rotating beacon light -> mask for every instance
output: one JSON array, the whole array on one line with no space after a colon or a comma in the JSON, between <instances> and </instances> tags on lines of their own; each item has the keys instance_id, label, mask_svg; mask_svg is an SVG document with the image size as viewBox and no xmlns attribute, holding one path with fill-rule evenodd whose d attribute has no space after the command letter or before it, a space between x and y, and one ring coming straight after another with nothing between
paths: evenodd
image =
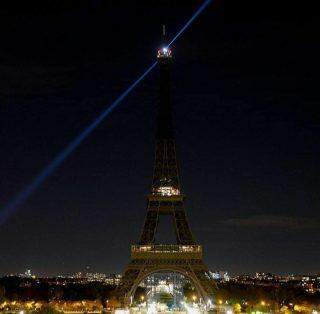
<instances>
[{"instance_id":1,"label":"rotating beacon light","mask_svg":"<svg viewBox=\"0 0 320 314\"><path fill-rule=\"evenodd\" d=\"M166 58L171 58L172 56L171 49L167 47L162 47L164 48L159 49L157 54L157 58L159 59Z\"/></svg>"}]
</instances>

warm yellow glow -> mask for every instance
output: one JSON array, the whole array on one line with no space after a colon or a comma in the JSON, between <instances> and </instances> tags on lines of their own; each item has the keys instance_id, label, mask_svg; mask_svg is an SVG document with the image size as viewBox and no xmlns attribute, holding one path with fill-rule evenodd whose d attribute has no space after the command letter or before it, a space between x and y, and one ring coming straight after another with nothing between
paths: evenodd
<instances>
[{"instance_id":1,"label":"warm yellow glow","mask_svg":"<svg viewBox=\"0 0 320 314\"><path fill-rule=\"evenodd\" d=\"M156 252L184 252L197 253L201 253L202 249L203 248L199 245L174 245L168 244L170 245L132 245L132 251L137 252L151 252L149 251Z\"/></svg>"},{"instance_id":2,"label":"warm yellow glow","mask_svg":"<svg viewBox=\"0 0 320 314\"><path fill-rule=\"evenodd\" d=\"M36 302L35 305L35 307L36 309L41 307L41 303L40 302Z\"/></svg>"},{"instance_id":3,"label":"warm yellow glow","mask_svg":"<svg viewBox=\"0 0 320 314\"><path fill-rule=\"evenodd\" d=\"M177 189L171 186L161 186L156 189L156 194L161 194L159 195L165 196L180 195L180 191Z\"/></svg>"},{"instance_id":4,"label":"warm yellow glow","mask_svg":"<svg viewBox=\"0 0 320 314\"><path fill-rule=\"evenodd\" d=\"M193 252L200 251L200 247L199 246L197 247L193 245L194 246L188 245L184 245L180 246L180 251L187 252Z\"/></svg>"},{"instance_id":5,"label":"warm yellow glow","mask_svg":"<svg viewBox=\"0 0 320 314\"><path fill-rule=\"evenodd\" d=\"M235 303L237 304L234 304L234 311L237 313L241 313L241 305L239 303Z\"/></svg>"},{"instance_id":6,"label":"warm yellow glow","mask_svg":"<svg viewBox=\"0 0 320 314\"><path fill-rule=\"evenodd\" d=\"M224 303L222 302L224 301L220 300L218 302L220 305Z\"/></svg>"},{"instance_id":7,"label":"warm yellow glow","mask_svg":"<svg viewBox=\"0 0 320 314\"><path fill-rule=\"evenodd\" d=\"M264 306L266 305L265 301L261 301L261 305Z\"/></svg>"},{"instance_id":8,"label":"warm yellow glow","mask_svg":"<svg viewBox=\"0 0 320 314\"><path fill-rule=\"evenodd\" d=\"M30 301L32 302L27 302L26 305L27 308L30 309L34 306L33 305L34 301Z\"/></svg>"},{"instance_id":9,"label":"warm yellow glow","mask_svg":"<svg viewBox=\"0 0 320 314\"><path fill-rule=\"evenodd\" d=\"M196 295L193 295L192 298L193 301L196 301L197 297Z\"/></svg>"},{"instance_id":10,"label":"warm yellow glow","mask_svg":"<svg viewBox=\"0 0 320 314\"><path fill-rule=\"evenodd\" d=\"M100 313L102 309L102 305L100 301L92 301L85 300L81 301L76 301L78 302L70 301L51 301L49 305L62 313L66 311L79 311L79 313L85 309L91 311L99 309ZM8 306L8 313L14 312L19 314L22 313L29 313L39 310L43 306L42 302L28 301L18 301L14 300L11 302L6 302L0 303L0 312L2 313L4 308Z\"/></svg>"},{"instance_id":11,"label":"warm yellow glow","mask_svg":"<svg viewBox=\"0 0 320 314\"><path fill-rule=\"evenodd\" d=\"M313 312L310 306L310 305L303 304L301 305L296 305L298 304L294 305L294 311L307 313L311 313L313 314L318 312L314 310Z\"/></svg>"}]
</instances>

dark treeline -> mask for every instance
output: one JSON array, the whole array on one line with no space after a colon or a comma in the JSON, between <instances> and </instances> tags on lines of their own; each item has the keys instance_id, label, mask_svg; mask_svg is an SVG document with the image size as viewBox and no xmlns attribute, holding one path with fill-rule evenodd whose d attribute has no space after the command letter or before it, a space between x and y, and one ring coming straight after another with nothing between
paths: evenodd
<instances>
[{"instance_id":1,"label":"dark treeline","mask_svg":"<svg viewBox=\"0 0 320 314\"><path fill-rule=\"evenodd\" d=\"M79 283L69 282L65 279L39 279L23 278L10 276L8 277L0 278L0 299L15 300L20 300L24 301L31 300L44 300L48 301L55 300L68 300L72 301L83 300L95 300L99 299L104 300L112 298L114 294L115 286L111 285L107 285L100 282Z\"/></svg>"},{"instance_id":2,"label":"dark treeline","mask_svg":"<svg viewBox=\"0 0 320 314\"><path fill-rule=\"evenodd\" d=\"M84 283L79 281L78 283L73 279L58 278L42 279L23 278L11 276L0 278L0 300L19 300L23 301L34 300L42 300L46 301L59 300L73 301L84 300L99 300L104 301L115 297L115 285L107 285L101 282L94 282ZM230 305L237 303L242 304L246 302L250 304L256 304L262 301L272 304L279 307L290 304L306 303L316 305L320 305L320 293L310 294L305 291L301 288L289 285L271 286L240 284L231 282L229 283L219 283L216 292L216 301L228 301ZM195 292L193 287L186 286L184 290L185 295L191 297ZM143 288L139 288L136 293L137 297L146 293Z\"/></svg>"},{"instance_id":3,"label":"dark treeline","mask_svg":"<svg viewBox=\"0 0 320 314\"><path fill-rule=\"evenodd\" d=\"M285 305L305 303L320 306L320 294L319 292L312 294L308 293L300 287L295 287L289 284L285 285L265 285L267 286L259 285L250 285L231 282L232 283L219 283L216 295L217 300L224 302L228 300L230 304L238 303L242 305L245 301L249 304L257 304L263 301L266 303L272 304L277 307L281 307Z\"/></svg>"}]
</instances>

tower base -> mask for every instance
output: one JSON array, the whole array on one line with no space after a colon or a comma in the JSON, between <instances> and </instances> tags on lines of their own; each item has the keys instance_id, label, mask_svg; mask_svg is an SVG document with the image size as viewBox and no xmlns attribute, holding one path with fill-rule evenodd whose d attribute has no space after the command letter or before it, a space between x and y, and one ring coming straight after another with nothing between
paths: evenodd
<instances>
[{"instance_id":1,"label":"tower base","mask_svg":"<svg viewBox=\"0 0 320 314\"><path fill-rule=\"evenodd\" d=\"M160 245L156 246L139 246L138 251L136 246L132 246L131 252L133 257L131 261L125 269L120 283L117 289L117 295L122 305L126 307L130 306L136 290L138 286L145 278L154 273L161 272L176 272L181 274L187 278L192 282L203 301L212 300L216 287L214 282L210 277L207 266L203 262L201 256L194 251L201 249L201 246L195 245L191 246L165 245ZM177 248L179 248L180 252L177 252ZM184 250L181 253L181 248Z\"/></svg>"}]
</instances>

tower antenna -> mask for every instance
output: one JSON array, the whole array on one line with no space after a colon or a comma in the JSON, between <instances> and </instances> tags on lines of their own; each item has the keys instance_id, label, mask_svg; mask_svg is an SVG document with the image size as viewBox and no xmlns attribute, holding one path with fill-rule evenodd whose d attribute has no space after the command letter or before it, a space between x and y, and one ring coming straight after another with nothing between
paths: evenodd
<instances>
[{"instance_id":1,"label":"tower antenna","mask_svg":"<svg viewBox=\"0 0 320 314\"><path fill-rule=\"evenodd\" d=\"M166 25L164 24L163 23L162 28L163 37L165 40L166 34Z\"/></svg>"}]
</instances>

